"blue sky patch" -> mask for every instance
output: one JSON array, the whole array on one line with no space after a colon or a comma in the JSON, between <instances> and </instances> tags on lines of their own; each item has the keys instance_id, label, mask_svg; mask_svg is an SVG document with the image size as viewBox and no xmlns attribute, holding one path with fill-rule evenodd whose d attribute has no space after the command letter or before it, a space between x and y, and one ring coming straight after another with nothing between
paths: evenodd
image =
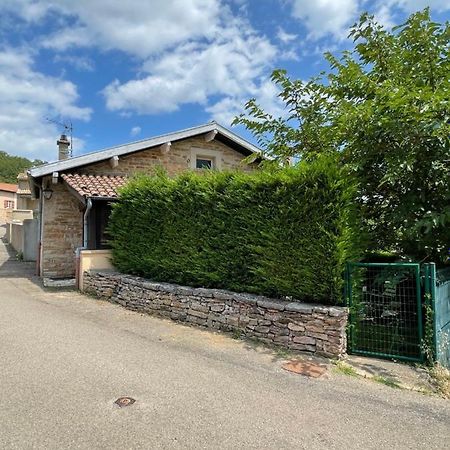
<instances>
[{"instance_id":1,"label":"blue sky patch","mask_svg":"<svg viewBox=\"0 0 450 450\"><path fill-rule=\"evenodd\" d=\"M55 122L72 123L75 155L197 125L214 120L229 128L233 117L243 111L243 104L254 96L266 110L276 115L285 113L269 78L273 69L286 68L292 77L306 79L326 68L322 55L326 50L336 53L352 45L347 39L348 28L366 10L374 14L387 28L402 22L412 12L430 5L435 21L449 20L450 0L317 0L165 0L113 2L108 0L2 0L0 7L0 151L51 161L56 158L56 141L63 128ZM236 127L236 132L252 140L247 131Z\"/></svg>"}]
</instances>

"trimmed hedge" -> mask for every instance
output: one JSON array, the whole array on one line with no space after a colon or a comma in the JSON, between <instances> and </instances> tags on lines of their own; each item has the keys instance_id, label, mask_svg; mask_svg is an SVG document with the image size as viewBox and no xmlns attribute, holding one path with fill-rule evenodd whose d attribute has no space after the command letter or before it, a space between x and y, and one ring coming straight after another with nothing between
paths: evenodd
<instances>
[{"instance_id":1,"label":"trimmed hedge","mask_svg":"<svg viewBox=\"0 0 450 450\"><path fill-rule=\"evenodd\" d=\"M355 256L356 250L352 220L352 201L354 188L332 160L322 159L316 162L276 171L256 171L252 173L227 173L211 172L202 174L189 172L172 179L161 173L151 176L139 176L133 179L122 189L119 200L113 207L109 228L113 253L113 263L122 272L146 277L154 280L194 286L214 287L278 297L289 296L305 301L333 304L341 302L342 276L345 261Z\"/></svg>"}]
</instances>

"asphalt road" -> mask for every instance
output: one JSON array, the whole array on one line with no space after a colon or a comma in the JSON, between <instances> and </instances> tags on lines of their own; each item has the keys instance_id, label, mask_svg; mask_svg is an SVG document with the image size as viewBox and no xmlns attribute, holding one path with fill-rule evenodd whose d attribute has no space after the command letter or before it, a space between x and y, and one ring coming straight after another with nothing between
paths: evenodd
<instances>
[{"instance_id":1,"label":"asphalt road","mask_svg":"<svg viewBox=\"0 0 450 450\"><path fill-rule=\"evenodd\" d=\"M311 379L283 371L280 360L274 353L225 336L130 312L122 308L72 292L45 292L26 271L27 265L8 261L4 246L0 243L0 449L157 449L161 448L224 449L232 448L275 449L450 449L450 402L439 398L394 389L375 383L335 374L326 379ZM137 403L120 409L112 403L120 396L132 396Z\"/></svg>"}]
</instances>

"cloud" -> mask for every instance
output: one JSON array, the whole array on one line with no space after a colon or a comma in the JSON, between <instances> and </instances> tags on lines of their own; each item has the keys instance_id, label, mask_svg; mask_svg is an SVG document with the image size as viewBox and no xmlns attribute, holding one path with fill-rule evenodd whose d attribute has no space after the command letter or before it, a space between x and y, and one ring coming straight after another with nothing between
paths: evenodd
<instances>
[{"instance_id":1,"label":"cloud","mask_svg":"<svg viewBox=\"0 0 450 450\"><path fill-rule=\"evenodd\" d=\"M209 42L188 42L162 54L158 57L146 60L142 67L143 77L123 82L115 80L103 90L107 106L110 110L123 111L134 111L141 114L153 114L173 112L185 104L197 104L210 108L211 98L222 97L215 101L230 104L224 98L234 99L244 97L256 90L255 81L270 67L276 56L277 50L267 38L258 35L249 27L244 28L240 22L225 28Z\"/></svg>"},{"instance_id":2,"label":"cloud","mask_svg":"<svg viewBox=\"0 0 450 450\"><path fill-rule=\"evenodd\" d=\"M31 22L36 22L42 20L48 12L50 2L46 0L43 1L39 0L36 1L32 0L2 0L0 10L3 10L5 12L12 12L19 16L24 20Z\"/></svg>"},{"instance_id":3,"label":"cloud","mask_svg":"<svg viewBox=\"0 0 450 450\"><path fill-rule=\"evenodd\" d=\"M129 54L144 58L187 40L211 36L216 32L217 17L223 14L224 7L219 0L155 0L144 2L140 0L131 0L116 2L108 0L17 0L19 1L7 0L0 8L20 16L23 20L36 21L45 18L62 22L61 26L54 32L42 40L41 45L57 50L63 50L74 47L96 46L103 50L117 49Z\"/></svg>"},{"instance_id":4,"label":"cloud","mask_svg":"<svg viewBox=\"0 0 450 450\"><path fill-rule=\"evenodd\" d=\"M346 34L346 30L348 26L358 13L358 0L317 0L313 1L307 0L291 0L292 8L292 15L303 22L309 33L309 38L316 39L330 34L339 39L345 38Z\"/></svg>"},{"instance_id":5,"label":"cloud","mask_svg":"<svg viewBox=\"0 0 450 450\"><path fill-rule=\"evenodd\" d=\"M420 10L424 9L426 7L430 7L431 10L437 12L442 12L450 9L450 0L391 0L387 2L392 6L396 6L409 13Z\"/></svg>"},{"instance_id":6,"label":"cloud","mask_svg":"<svg viewBox=\"0 0 450 450\"><path fill-rule=\"evenodd\" d=\"M279 27L276 35L279 40L285 44L289 43L292 41L293 41L298 38L298 35L297 34L293 34L286 32L283 28Z\"/></svg>"},{"instance_id":7,"label":"cloud","mask_svg":"<svg viewBox=\"0 0 450 450\"><path fill-rule=\"evenodd\" d=\"M76 26L57 31L47 36L43 37L40 41L40 46L59 51L63 51L72 47L89 47L95 42L93 34L89 29L83 26Z\"/></svg>"},{"instance_id":8,"label":"cloud","mask_svg":"<svg viewBox=\"0 0 450 450\"><path fill-rule=\"evenodd\" d=\"M38 40L38 46L55 51L57 60L71 64L79 70L90 70L91 66L88 61L79 59L70 53L72 49L96 47L103 51L118 50L134 58L133 67L138 67L135 75L125 80L112 80L102 91L108 108L128 117L131 113L150 114L169 113L177 110L184 104L194 104L209 108L227 98L221 105L243 99L258 89L259 79L273 69L275 59L297 59L296 52L288 48L280 50L265 36L255 31L241 13L236 16L227 2L223 0L166 0L114 2L107 0L19 0L14 6L14 1L7 0L6 6L0 7L20 16L22 20L50 25L47 33ZM280 29L279 38L287 43L296 37ZM32 15L26 6L39 5ZM245 2L238 2L240 6L246 6Z\"/></svg>"},{"instance_id":9,"label":"cloud","mask_svg":"<svg viewBox=\"0 0 450 450\"><path fill-rule=\"evenodd\" d=\"M95 63L91 58L82 56L78 56L61 54L56 54L52 61L63 66L67 64L75 68L76 70L86 72L90 72L94 71L95 67Z\"/></svg>"},{"instance_id":10,"label":"cloud","mask_svg":"<svg viewBox=\"0 0 450 450\"><path fill-rule=\"evenodd\" d=\"M308 38L312 40L322 39L326 36L331 36L338 40L342 40L347 36L349 26L357 20L360 13L367 10L375 15L378 21L387 27L392 27L396 22L395 17L399 10L409 14L429 6L432 12L441 12L450 10L450 0L338 0L317 0L313 1L307 0L289 0L291 7L291 12L292 16L302 22L308 31Z\"/></svg>"},{"instance_id":11,"label":"cloud","mask_svg":"<svg viewBox=\"0 0 450 450\"><path fill-rule=\"evenodd\" d=\"M131 128L130 132L130 136L134 137L140 134L141 132L141 127L137 126L135 126Z\"/></svg>"},{"instance_id":12,"label":"cloud","mask_svg":"<svg viewBox=\"0 0 450 450\"><path fill-rule=\"evenodd\" d=\"M34 70L32 56L27 52L16 49L7 48L0 50L0 122L0 149L12 154L20 154L30 158L53 159L56 155L56 146L55 141L60 131L56 125L46 121L46 117L62 116L85 121L90 120L91 110L77 105L78 95L76 87L73 83L54 77L44 75Z\"/></svg>"},{"instance_id":13,"label":"cloud","mask_svg":"<svg viewBox=\"0 0 450 450\"><path fill-rule=\"evenodd\" d=\"M259 83L253 85L249 91L247 96L235 97L226 97L214 104L206 108L206 111L211 114L212 119L226 126L230 126L234 118L244 111L244 105L250 98L256 98L258 103L266 113L270 114L275 117L282 117L286 115L285 105L278 96L279 92L278 88L268 78L261 79Z\"/></svg>"}]
</instances>

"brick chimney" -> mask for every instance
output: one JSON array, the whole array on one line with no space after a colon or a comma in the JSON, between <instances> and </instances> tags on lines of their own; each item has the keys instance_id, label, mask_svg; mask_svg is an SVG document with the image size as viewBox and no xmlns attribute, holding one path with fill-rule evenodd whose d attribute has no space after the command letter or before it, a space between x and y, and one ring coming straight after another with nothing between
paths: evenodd
<instances>
[{"instance_id":1,"label":"brick chimney","mask_svg":"<svg viewBox=\"0 0 450 450\"><path fill-rule=\"evenodd\" d=\"M70 143L67 138L68 137L64 134L63 133L57 142L58 148L58 160L64 160L69 158L70 156L70 151L69 149Z\"/></svg>"}]
</instances>

